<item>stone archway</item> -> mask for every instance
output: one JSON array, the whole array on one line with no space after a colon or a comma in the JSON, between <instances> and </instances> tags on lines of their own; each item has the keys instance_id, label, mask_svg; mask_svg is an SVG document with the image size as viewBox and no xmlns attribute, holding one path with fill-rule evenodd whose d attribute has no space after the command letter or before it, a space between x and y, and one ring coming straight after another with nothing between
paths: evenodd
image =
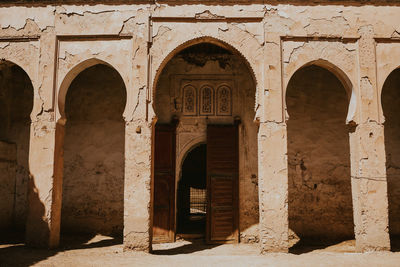
<instances>
[{"instance_id":1,"label":"stone archway","mask_svg":"<svg viewBox=\"0 0 400 267\"><path fill-rule=\"evenodd\" d=\"M90 235L99 234L110 235L122 241L124 200L125 130L125 122L122 116L126 101L126 90L124 82L119 73L108 64L93 64L77 73L71 81L65 92L60 111L62 118L59 122L65 124L65 134L62 141L64 154L63 163L63 193L61 217L61 231L67 233L82 233Z\"/></svg>"},{"instance_id":2,"label":"stone archway","mask_svg":"<svg viewBox=\"0 0 400 267\"><path fill-rule=\"evenodd\" d=\"M238 188L239 218L235 240L239 240L239 232L242 241L256 240L258 236L257 228L258 222L257 153L257 126L253 124L256 88L254 74L245 59L234 49L227 44L211 38L200 38L196 42L192 42L174 50L172 56L168 56L161 69L157 72L153 96L153 104L159 125L170 124L174 121L178 122L175 129L176 149L175 158L176 166L172 175L176 178L173 183L177 183L180 170L180 161L190 145L196 140L207 140L210 125L234 125L236 120L241 119L241 124L238 128L239 155L240 161L235 165L238 169ZM175 226L167 231L175 232ZM157 161L154 166L157 170ZM176 192L173 198L177 199ZM157 143L155 150L157 154Z\"/></svg>"},{"instance_id":3,"label":"stone archway","mask_svg":"<svg viewBox=\"0 0 400 267\"><path fill-rule=\"evenodd\" d=\"M392 71L385 81L382 90L382 106L385 119L384 125L385 127L384 131L386 160L386 170L388 189L389 219L389 232L392 250L398 251L400 248L400 174L399 170L400 162L400 141L399 137L400 125L399 115L400 109L400 67Z\"/></svg>"},{"instance_id":4,"label":"stone archway","mask_svg":"<svg viewBox=\"0 0 400 267\"><path fill-rule=\"evenodd\" d=\"M17 65L8 61L0 61L0 219L0 230L2 236L15 231L21 233L25 232L25 225L27 216L28 200L28 184L30 180L29 175L29 153L30 131L31 120L30 116L32 111L34 90L31 80L25 71ZM21 234L21 241L24 240Z\"/></svg>"},{"instance_id":5,"label":"stone archway","mask_svg":"<svg viewBox=\"0 0 400 267\"><path fill-rule=\"evenodd\" d=\"M345 240L354 239L354 230L350 165L349 131L346 122L350 97L346 92L345 83L329 70L315 65L310 65L297 70L289 82L286 93L286 100L289 119L287 123L288 139L288 168L289 188L288 192L289 220L289 240L291 247L298 241L296 248L304 244L309 244L325 246Z\"/></svg>"}]
</instances>

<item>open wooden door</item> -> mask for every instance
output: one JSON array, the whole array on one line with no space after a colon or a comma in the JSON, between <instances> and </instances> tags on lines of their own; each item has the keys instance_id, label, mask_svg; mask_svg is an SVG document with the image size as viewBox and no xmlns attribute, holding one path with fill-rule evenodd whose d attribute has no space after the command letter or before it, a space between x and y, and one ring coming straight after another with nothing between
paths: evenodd
<instances>
[{"instance_id":1,"label":"open wooden door","mask_svg":"<svg viewBox=\"0 0 400 267\"><path fill-rule=\"evenodd\" d=\"M238 242L239 238L238 223L238 167L239 163L238 156L238 125L208 125L207 132L207 192L208 196L207 217L207 243L231 243Z\"/></svg>"},{"instance_id":2,"label":"open wooden door","mask_svg":"<svg viewBox=\"0 0 400 267\"><path fill-rule=\"evenodd\" d=\"M175 235L174 234L175 228L174 224L175 194L175 124L170 125L156 125L155 134L155 146L154 177L153 228L153 243L174 242Z\"/></svg>"}]
</instances>

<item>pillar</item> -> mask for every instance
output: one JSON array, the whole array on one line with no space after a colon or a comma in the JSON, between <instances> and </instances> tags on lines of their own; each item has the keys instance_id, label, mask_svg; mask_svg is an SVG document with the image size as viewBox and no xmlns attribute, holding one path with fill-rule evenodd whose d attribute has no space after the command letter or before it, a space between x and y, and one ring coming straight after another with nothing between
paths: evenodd
<instances>
[{"instance_id":1,"label":"pillar","mask_svg":"<svg viewBox=\"0 0 400 267\"><path fill-rule=\"evenodd\" d=\"M259 204L259 211L260 215L259 228L261 252L288 252L288 182L287 155L287 128L285 123L281 74L280 42L280 37L279 33L266 32L266 40L264 50L264 79L263 84L257 84L257 95L261 106L257 112L257 118L260 122L258 136Z\"/></svg>"},{"instance_id":2,"label":"pillar","mask_svg":"<svg viewBox=\"0 0 400 267\"><path fill-rule=\"evenodd\" d=\"M390 250L390 244L388 230L388 209L387 186L385 162L384 137L383 125L373 122L369 122L357 126L354 131L350 133L351 165L351 178L355 228L356 246L356 251L360 252Z\"/></svg>"},{"instance_id":3,"label":"pillar","mask_svg":"<svg viewBox=\"0 0 400 267\"><path fill-rule=\"evenodd\" d=\"M62 191L62 165L63 161L62 152L62 144L64 133L64 127L46 119L40 120L33 122L31 126L29 163L31 172L29 184L28 201L29 205L26 228L26 239L27 245L37 247L48 247L52 248L57 247L59 243ZM56 142L58 147L56 149Z\"/></svg>"},{"instance_id":4,"label":"pillar","mask_svg":"<svg viewBox=\"0 0 400 267\"><path fill-rule=\"evenodd\" d=\"M124 197L124 249L128 249L151 252L151 197L152 143L152 123L136 121L126 123L125 134L125 174Z\"/></svg>"},{"instance_id":5,"label":"pillar","mask_svg":"<svg viewBox=\"0 0 400 267\"><path fill-rule=\"evenodd\" d=\"M385 160L384 133L383 124L379 122L379 118L378 114L379 106L377 95L375 51L375 42L373 38L373 31L372 26L366 26L360 28L359 32L361 36L359 42L360 86L359 99L360 123L354 128L350 132L351 168L351 177L354 217L356 245L356 251L360 252L390 250L390 243L388 229L388 202Z\"/></svg>"},{"instance_id":6,"label":"pillar","mask_svg":"<svg viewBox=\"0 0 400 267\"><path fill-rule=\"evenodd\" d=\"M34 110L31 115L32 123L31 122L29 157L30 175L28 197L28 210L26 226L26 241L27 245L37 247L56 247L59 243L59 237L62 195L63 151L64 125L56 123L54 114L53 81L54 63L56 36L52 27L42 33L40 43L40 62L38 68L38 78L40 85L34 83Z\"/></svg>"},{"instance_id":7,"label":"pillar","mask_svg":"<svg viewBox=\"0 0 400 267\"><path fill-rule=\"evenodd\" d=\"M258 138L259 194L259 204L260 220L259 224L260 232L260 236L261 252L288 252L288 181L287 158L287 146L286 123L266 122L268 123L260 123Z\"/></svg>"}]
</instances>

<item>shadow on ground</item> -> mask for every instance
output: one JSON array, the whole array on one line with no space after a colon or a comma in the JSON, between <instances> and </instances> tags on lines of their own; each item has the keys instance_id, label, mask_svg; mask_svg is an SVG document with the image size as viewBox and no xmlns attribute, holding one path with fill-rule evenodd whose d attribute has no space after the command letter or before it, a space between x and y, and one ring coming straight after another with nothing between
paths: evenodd
<instances>
[{"instance_id":1,"label":"shadow on ground","mask_svg":"<svg viewBox=\"0 0 400 267\"><path fill-rule=\"evenodd\" d=\"M60 247L56 249L36 249L25 246L24 241L23 234L19 233L9 233L2 236L0 240L0 266L30 266L46 259L59 253L70 250L88 249L112 246L118 244L122 244L122 238L108 237L104 237L100 240L96 240L96 234L79 234L61 236Z\"/></svg>"},{"instance_id":2,"label":"shadow on ground","mask_svg":"<svg viewBox=\"0 0 400 267\"><path fill-rule=\"evenodd\" d=\"M204 239L188 239L184 240L181 240L181 242L162 244L153 245L153 249L152 254L159 255L171 255L184 254L188 254L196 252L208 250L216 247L220 245L221 244L207 244Z\"/></svg>"},{"instance_id":3,"label":"shadow on ground","mask_svg":"<svg viewBox=\"0 0 400 267\"><path fill-rule=\"evenodd\" d=\"M329 252L346 252L348 253L355 252L355 240L324 241L318 240L306 239L302 239L290 248L289 249L289 253L298 255L318 250L323 250Z\"/></svg>"}]
</instances>

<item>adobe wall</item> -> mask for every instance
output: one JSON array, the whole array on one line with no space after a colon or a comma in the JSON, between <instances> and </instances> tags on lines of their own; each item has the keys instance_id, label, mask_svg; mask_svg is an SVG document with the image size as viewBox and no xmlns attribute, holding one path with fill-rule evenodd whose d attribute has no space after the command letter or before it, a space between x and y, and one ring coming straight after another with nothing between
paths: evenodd
<instances>
[{"instance_id":1,"label":"adobe wall","mask_svg":"<svg viewBox=\"0 0 400 267\"><path fill-rule=\"evenodd\" d=\"M331 71L347 86L350 97L346 121L349 125L350 166L354 229L357 251L389 250L387 181L384 136L384 116L380 102L381 89L389 73L399 66L400 58L399 6L392 2L374 2L370 5L326 1L316 5L298 1L281 4L265 1L249 5L242 2L236 5L214 2L208 5L194 1L190 6L168 1L136 4L112 4L108 0L106 4L84 5L80 3L65 5L23 5L13 6L8 3L0 7L0 58L8 60L22 67L33 83L34 101L31 118L29 165L32 178L30 183L27 240L29 244L40 246L57 246L61 219L64 127L65 123L65 96L71 82L82 70L99 63L109 64L120 74L127 90L126 106L123 114L125 122L124 241L126 249L150 250L151 238L151 224L152 131L157 115L153 109L155 84L167 63L177 52L190 45L205 41L232 48L242 55L254 73L256 92L254 110L256 119L259 123L257 150L258 167L259 231L260 247L263 252L288 251L289 216L288 128L291 119L286 115L286 87L294 73L304 65L315 64ZM244 188L254 189L251 178L243 176L248 179Z\"/></svg>"}]
</instances>

